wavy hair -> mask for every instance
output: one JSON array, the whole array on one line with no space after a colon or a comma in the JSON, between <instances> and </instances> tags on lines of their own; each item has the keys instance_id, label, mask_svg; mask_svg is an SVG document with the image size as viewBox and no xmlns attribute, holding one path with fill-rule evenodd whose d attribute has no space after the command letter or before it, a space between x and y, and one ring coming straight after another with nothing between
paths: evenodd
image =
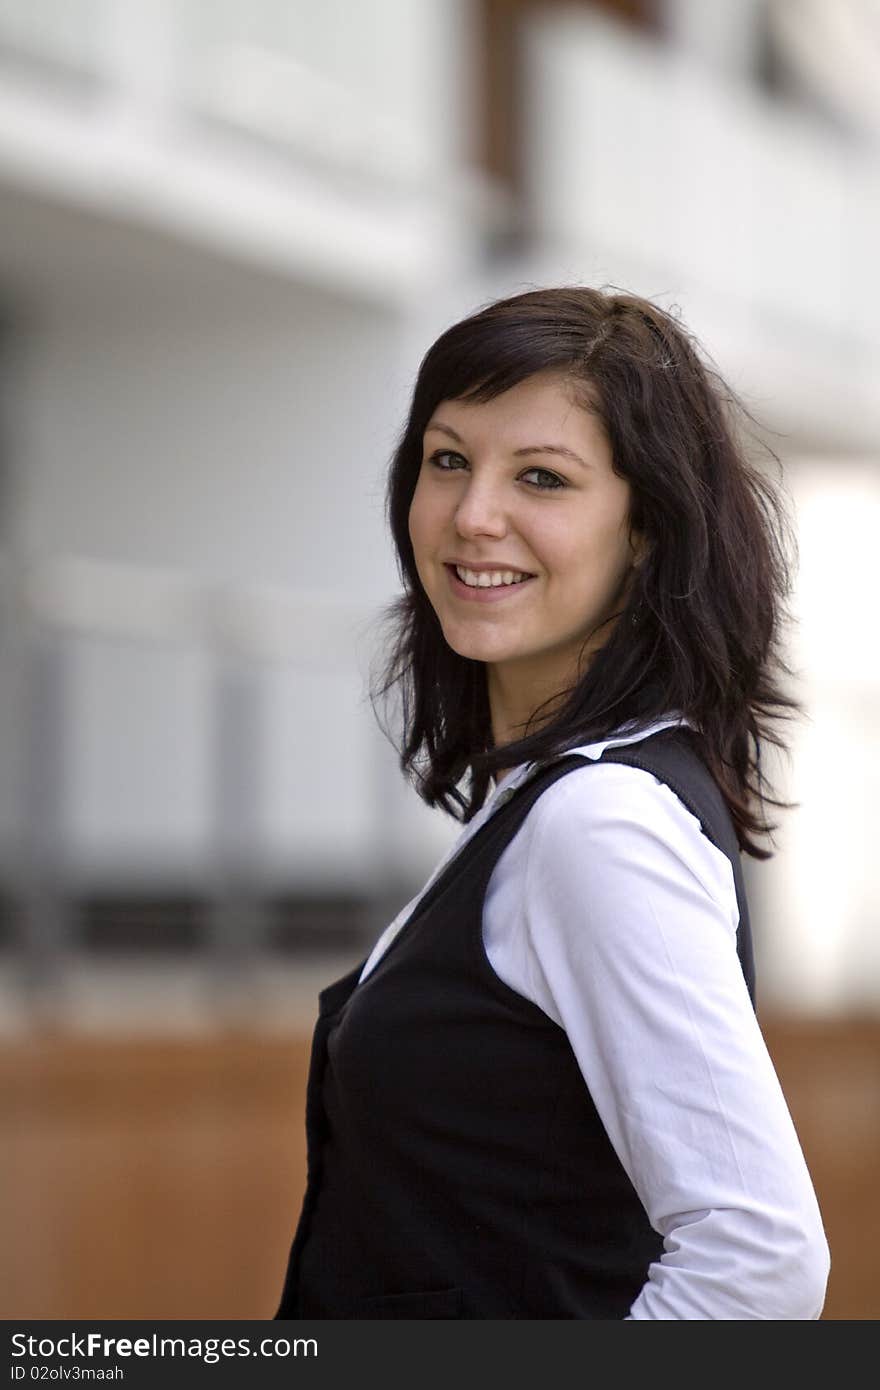
<instances>
[{"instance_id":1,"label":"wavy hair","mask_svg":"<svg viewBox=\"0 0 880 1390\"><path fill-rule=\"evenodd\" d=\"M780 680L793 674L782 657L781 631L796 548L781 487L748 458L743 422L752 418L677 319L645 298L608 289L566 287L532 290L490 304L446 330L429 349L419 368L408 417L387 475L386 508L404 593L385 610L385 657L369 693L379 723L398 751L400 766L427 805L439 805L465 824L481 809L492 774L526 761L541 762L632 722L642 726L675 710L688 719L696 749L712 773L729 808L741 849L759 860L772 857L754 838L777 829L766 817L766 806L791 806L771 795L761 765L762 743L787 747L777 724L802 709ZM564 372L583 407L597 413L610 441L614 469L631 488L630 524L648 542L623 609L576 684L555 699L552 713L534 712L517 741L494 747L484 665L452 651L418 577L408 527L409 511L422 462L424 430L441 400L487 401L547 368ZM394 735L378 706L389 697L396 702Z\"/></svg>"}]
</instances>

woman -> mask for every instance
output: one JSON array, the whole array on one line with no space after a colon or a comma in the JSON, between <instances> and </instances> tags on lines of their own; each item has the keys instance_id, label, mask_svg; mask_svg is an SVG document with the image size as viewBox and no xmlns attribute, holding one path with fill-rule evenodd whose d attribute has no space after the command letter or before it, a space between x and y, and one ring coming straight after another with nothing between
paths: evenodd
<instances>
[{"instance_id":1,"label":"woman","mask_svg":"<svg viewBox=\"0 0 880 1390\"><path fill-rule=\"evenodd\" d=\"M754 1014L753 960L740 852L763 858L765 787L758 762L762 741L782 742L769 721L797 707L780 686L779 626L787 580L784 515L772 487L749 465L735 431L729 396L672 317L636 296L571 288L529 292L494 304L444 332L424 358L388 485L389 514L405 592L393 611L397 634L380 693L401 693L404 730L401 764L428 805L440 805L464 823L456 844L362 963L321 993L307 1090L309 1180L277 1317L410 1318L817 1319L822 1311L829 1254L808 1170Z\"/></svg>"}]
</instances>

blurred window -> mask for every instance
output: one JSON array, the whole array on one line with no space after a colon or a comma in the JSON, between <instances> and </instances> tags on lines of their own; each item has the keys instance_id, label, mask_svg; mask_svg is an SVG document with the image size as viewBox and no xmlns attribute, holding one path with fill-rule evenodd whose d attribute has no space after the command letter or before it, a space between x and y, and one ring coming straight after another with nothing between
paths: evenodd
<instances>
[{"instance_id":1,"label":"blurred window","mask_svg":"<svg viewBox=\"0 0 880 1390\"><path fill-rule=\"evenodd\" d=\"M512 0L478 0L480 61L475 73L481 97L481 109L475 155L478 162L491 174L518 190L521 183L521 134L519 126L523 77L522 49L524 33L530 20L555 9L601 10L640 29L660 31L661 0L583 0Z\"/></svg>"}]
</instances>

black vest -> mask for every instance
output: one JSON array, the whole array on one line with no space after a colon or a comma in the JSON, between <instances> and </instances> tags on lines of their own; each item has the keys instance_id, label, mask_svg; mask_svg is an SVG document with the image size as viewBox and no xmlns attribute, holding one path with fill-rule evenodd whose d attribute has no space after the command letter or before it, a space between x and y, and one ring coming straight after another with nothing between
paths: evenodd
<instances>
[{"instance_id":1,"label":"black vest","mask_svg":"<svg viewBox=\"0 0 880 1390\"><path fill-rule=\"evenodd\" d=\"M554 781L591 760L570 753L536 770L499 806L441 873L362 984L357 983L365 960L320 993L307 1085L306 1108L308 1180L277 1318L623 1319L664 1248L604 1130L564 1029L495 974L482 945L482 907L491 872L536 800ZM719 789L694 751L687 730L665 730L636 744L607 749L601 760L643 767L671 787L732 864L740 915L738 951L751 997L755 999L751 937L737 841Z\"/></svg>"}]
</instances>

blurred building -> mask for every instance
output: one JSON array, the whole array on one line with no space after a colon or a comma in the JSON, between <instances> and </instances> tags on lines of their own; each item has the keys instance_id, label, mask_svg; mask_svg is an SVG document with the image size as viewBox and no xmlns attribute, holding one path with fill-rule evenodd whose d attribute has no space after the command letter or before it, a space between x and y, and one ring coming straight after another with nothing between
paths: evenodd
<instances>
[{"instance_id":1,"label":"blurred building","mask_svg":"<svg viewBox=\"0 0 880 1390\"><path fill-rule=\"evenodd\" d=\"M310 1018L319 984L355 961L424 878L457 828L406 787L367 700L368 673L381 652L380 614L398 585L383 518L384 476L422 353L440 329L493 296L562 281L620 285L680 309L779 455L798 519L801 566L791 647L811 718L799 728L780 786L802 804L782 817L776 858L750 868L765 1007L778 1015L833 1018L880 1009L880 900L869 843L880 767L879 664L869 569L880 510L880 6L876 0L608 0L602 4L525 0L211 0L0 0L0 1029L13 1039L41 1028L197 1031L221 1022L284 1026Z\"/></svg>"},{"instance_id":2,"label":"blurred building","mask_svg":"<svg viewBox=\"0 0 880 1390\"><path fill-rule=\"evenodd\" d=\"M494 294L558 280L615 283L677 306L753 408L804 511L798 657L813 717L793 765L802 812L784 822L780 855L755 883L774 925L761 939L767 989L790 1007L874 1006L880 996L880 948L866 840L876 748L878 663L862 565L878 511L880 147L876 5L726 0L564 5L513 0L371 0L370 5L92 0L77 6L0 0L0 251L3 627L0 842L9 1007L14 1011L22 960L33 987L116 952L208 948L240 966L266 950L357 949L424 876L455 827L425 809L401 779L365 697L380 611L397 584L382 517L383 476L421 353L439 328Z\"/></svg>"}]
</instances>

